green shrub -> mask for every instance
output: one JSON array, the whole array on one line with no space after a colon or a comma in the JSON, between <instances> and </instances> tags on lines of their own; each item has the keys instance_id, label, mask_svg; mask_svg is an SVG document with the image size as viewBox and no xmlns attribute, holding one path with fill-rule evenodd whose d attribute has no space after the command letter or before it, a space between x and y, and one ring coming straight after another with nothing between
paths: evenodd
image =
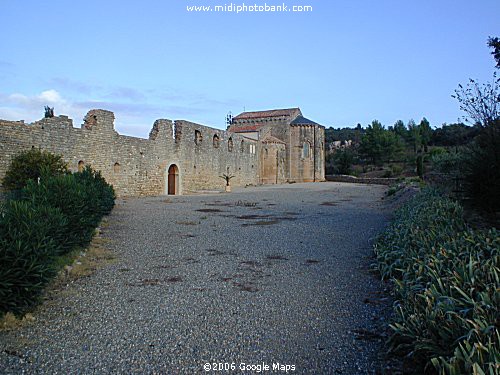
<instances>
[{"instance_id":1,"label":"green shrub","mask_svg":"<svg viewBox=\"0 0 500 375\"><path fill-rule=\"evenodd\" d=\"M396 317L391 327L393 331L390 342L393 351L408 355L428 365L432 364L439 372L445 374L494 373L499 359L500 340L497 322L500 303L498 291L500 287L500 233L494 229L487 231L474 231L467 227L462 217L462 209L457 203L442 197L436 191L426 190L396 212L395 220L379 239L375 246L380 272L384 278L392 278L396 286L397 302L395 306Z\"/></svg>"},{"instance_id":2,"label":"green shrub","mask_svg":"<svg viewBox=\"0 0 500 375\"><path fill-rule=\"evenodd\" d=\"M22 312L33 305L43 288L54 274L54 270L51 265L53 257L62 251L60 243L67 228L67 222L59 209L46 206L36 205L31 202L11 201L6 202L0 209L0 312L10 311L16 313Z\"/></svg>"},{"instance_id":3,"label":"green shrub","mask_svg":"<svg viewBox=\"0 0 500 375\"><path fill-rule=\"evenodd\" d=\"M89 165L82 171L74 174L77 182L85 186L89 194L94 198L88 203L94 205L93 210L101 215L105 215L111 212L116 198L113 187L106 182L99 171L94 171Z\"/></svg>"},{"instance_id":4,"label":"green shrub","mask_svg":"<svg viewBox=\"0 0 500 375\"><path fill-rule=\"evenodd\" d=\"M62 213L68 222L68 229L62 245L65 252L70 250L76 246L84 246L89 243L93 235L94 229L98 224L102 216L96 209L96 204L93 200L90 189L83 184L78 183L74 175L59 175L61 176L48 177L42 178L40 185L30 180L23 190L23 199L33 203L58 208Z\"/></svg>"},{"instance_id":5,"label":"green shrub","mask_svg":"<svg viewBox=\"0 0 500 375\"><path fill-rule=\"evenodd\" d=\"M18 190L23 188L30 179L35 181L42 176L42 172L52 175L64 174L68 172L67 166L60 155L55 155L49 152L34 148L27 151L24 151L17 155L12 161L8 169L2 182L3 187L8 190Z\"/></svg>"},{"instance_id":6,"label":"green shrub","mask_svg":"<svg viewBox=\"0 0 500 375\"><path fill-rule=\"evenodd\" d=\"M430 149L429 154L431 158L431 159L436 156L439 155L448 153L444 147L432 147L434 148Z\"/></svg>"},{"instance_id":7,"label":"green shrub","mask_svg":"<svg viewBox=\"0 0 500 375\"><path fill-rule=\"evenodd\" d=\"M465 161L465 154L462 149L458 152L444 153L440 153L432 156L431 160L435 169L440 172L452 176L458 176L463 165Z\"/></svg>"},{"instance_id":8,"label":"green shrub","mask_svg":"<svg viewBox=\"0 0 500 375\"><path fill-rule=\"evenodd\" d=\"M479 134L470 146L468 150L466 161L463 166L463 172L466 182L465 186L469 196L477 205L490 212L500 212L500 195L498 192L500 185L500 118L498 118L482 128Z\"/></svg>"},{"instance_id":9,"label":"green shrub","mask_svg":"<svg viewBox=\"0 0 500 375\"><path fill-rule=\"evenodd\" d=\"M36 165L38 169L35 173L25 173L24 176L33 175L38 177L18 181L17 187L25 185L21 190L16 190L0 209L0 312L22 313L36 302L38 296L50 279L54 276L58 258L77 247L87 245L92 238L95 229L104 215L110 212L114 205L115 195L113 189L100 174L87 167L84 171L73 174L64 173L65 167L50 169L61 161L60 157L38 151L32 151L22 155L9 170L18 171L22 169L18 165L25 165L25 172ZM48 163L40 165L34 162L43 159ZM11 175L22 179L22 173L16 174Z\"/></svg>"},{"instance_id":10,"label":"green shrub","mask_svg":"<svg viewBox=\"0 0 500 375\"><path fill-rule=\"evenodd\" d=\"M400 176L403 171L403 167L399 165L395 165L391 166L391 169L393 176Z\"/></svg>"}]
</instances>

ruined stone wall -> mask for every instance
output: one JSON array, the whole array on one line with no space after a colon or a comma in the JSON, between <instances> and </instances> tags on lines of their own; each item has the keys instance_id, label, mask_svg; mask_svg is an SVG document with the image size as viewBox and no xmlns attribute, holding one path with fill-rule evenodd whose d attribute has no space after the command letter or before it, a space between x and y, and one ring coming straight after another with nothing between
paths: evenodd
<instances>
[{"instance_id":1,"label":"ruined stone wall","mask_svg":"<svg viewBox=\"0 0 500 375\"><path fill-rule=\"evenodd\" d=\"M156 120L148 139L119 135L114 129L114 113L103 110L90 110L81 129L73 128L73 122L65 116L44 119L31 124L0 120L0 179L2 179L13 157L20 152L32 148L38 148L62 155L71 170L75 171L87 164L101 171L105 179L113 185L118 195L125 196L156 195L166 194L167 187L168 168L174 163L179 169L180 193L202 190L223 190L224 180L218 177L229 169L229 173L236 176L230 181L235 186L258 183L257 153L250 153L249 144L244 144L243 151L240 143L243 138L237 135L232 135L233 149L229 151L229 133L184 121ZM220 147L214 148L212 138L216 133L221 139ZM200 144L195 143L195 129L204 137Z\"/></svg>"},{"instance_id":2,"label":"ruined stone wall","mask_svg":"<svg viewBox=\"0 0 500 375\"><path fill-rule=\"evenodd\" d=\"M324 128L321 126L300 125L290 127L290 136L288 166L290 181L301 182L323 181L325 179L324 170Z\"/></svg>"},{"instance_id":3,"label":"ruined stone wall","mask_svg":"<svg viewBox=\"0 0 500 375\"><path fill-rule=\"evenodd\" d=\"M226 182L220 176L227 174L235 176L231 180L231 185L237 186L254 185L259 183L258 152L251 153L250 144L258 145L258 143L233 133L207 127L187 121L175 121L176 131L180 133L181 140L176 140L181 146L178 153L174 154L175 160L171 160L171 163L177 163L181 173L181 191L185 192L205 190L223 190ZM254 148L258 150L259 146Z\"/></svg>"}]
</instances>

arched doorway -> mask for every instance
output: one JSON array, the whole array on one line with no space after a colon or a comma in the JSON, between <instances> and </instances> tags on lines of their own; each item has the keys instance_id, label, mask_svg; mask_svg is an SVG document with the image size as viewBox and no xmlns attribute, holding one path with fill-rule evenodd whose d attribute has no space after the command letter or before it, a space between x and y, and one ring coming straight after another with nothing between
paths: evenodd
<instances>
[{"instance_id":1,"label":"arched doorway","mask_svg":"<svg viewBox=\"0 0 500 375\"><path fill-rule=\"evenodd\" d=\"M169 195L176 195L179 193L178 188L178 182L179 172L178 167L174 164L173 164L168 168L167 193Z\"/></svg>"}]
</instances>

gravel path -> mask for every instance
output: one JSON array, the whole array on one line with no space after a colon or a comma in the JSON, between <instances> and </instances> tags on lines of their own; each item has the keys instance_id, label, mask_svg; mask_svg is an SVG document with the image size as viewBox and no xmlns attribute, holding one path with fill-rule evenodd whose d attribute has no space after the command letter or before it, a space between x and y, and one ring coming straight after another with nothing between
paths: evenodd
<instances>
[{"instance_id":1,"label":"gravel path","mask_svg":"<svg viewBox=\"0 0 500 375\"><path fill-rule=\"evenodd\" d=\"M300 374L366 374L375 371L380 341L374 331L388 304L380 301L380 284L367 268L372 260L370 243L389 218L380 200L386 187L332 183L282 185L241 189L229 194L136 198L118 201L101 236L109 239L107 246L116 254L118 261L99 270L90 277L79 279L57 295L55 300L37 310L35 323L12 331L0 332L0 373L133 373L148 374L205 373L203 366L207 363L235 364L236 371L216 371L220 373L255 373L264 365L262 373L276 373L278 369ZM255 371L241 371L240 366Z\"/></svg>"}]
</instances>

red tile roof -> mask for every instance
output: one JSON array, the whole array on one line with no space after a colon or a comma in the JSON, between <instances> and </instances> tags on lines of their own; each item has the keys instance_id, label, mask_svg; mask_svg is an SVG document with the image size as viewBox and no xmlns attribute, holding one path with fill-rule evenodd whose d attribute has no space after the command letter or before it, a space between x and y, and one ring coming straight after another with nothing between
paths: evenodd
<instances>
[{"instance_id":1,"label":"red tile roof","mask_svg":"<svg viewBox=\"0 0 500 375\"><path fill-rule=\"evenodd\" d=\"M261 111L249 112L244 112L238 115L233 118L235 120L246 119L265 118L269 117L288 116L295 114L298 110L300 114L300 108L291 108L287 109L281 109Z\"/></svg>"}]
</instances>

